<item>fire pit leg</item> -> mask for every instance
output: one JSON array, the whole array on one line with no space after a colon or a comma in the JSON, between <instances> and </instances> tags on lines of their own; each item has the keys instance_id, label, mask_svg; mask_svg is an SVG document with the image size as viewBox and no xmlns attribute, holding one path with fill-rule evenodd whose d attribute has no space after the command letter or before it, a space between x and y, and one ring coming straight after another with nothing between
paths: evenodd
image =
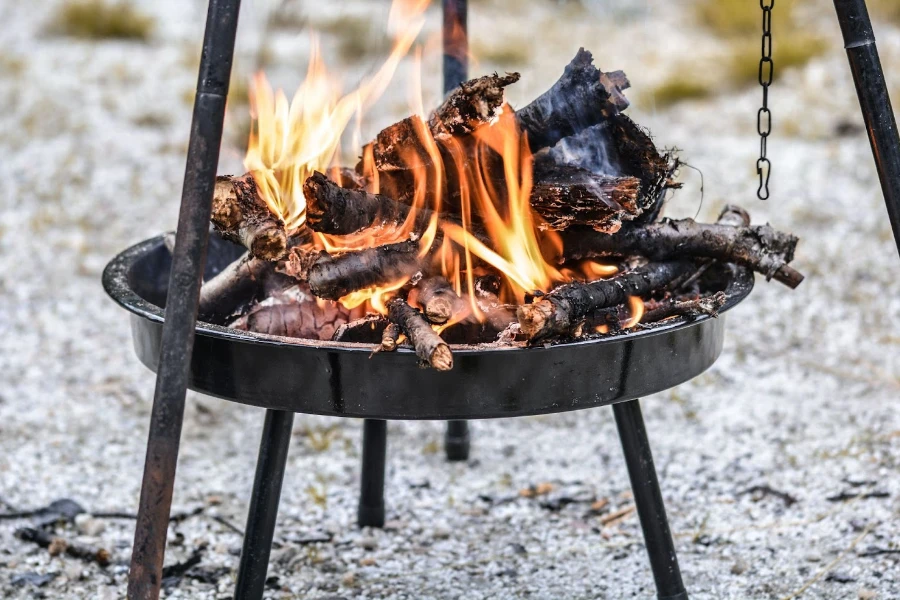
<instances>
[{"instance_id":1,"label":"fire pit leg","mask_svg":"<svg viewBox=\"0 0 900 600\"><path fill-rule=\"evenodd\" d=\"M386 461L387 425L385 420L364 419L360 501L358 508L358 527L382 527L385 521L384 488Z\"/></svg>"},{"instance_id":2,"label":"fire pit leg","mask_svg":"<svg viewBox=\"0 0 900 600\"><path fill-rule=\"evenodd\" d=\"M865 0L834 0L836 10L868 135L872 149L896 244L900 249L900 139L875 41L874 35Z\"/></svg>"},{"instance_id":3,"label":"fire pit leg","mask_svg":"<svg viewBox=\"0 0 900 600\"><path fill-rule=\"evenodd\" d=\"M253 488L241 554L234 597L244 600L262 599L285 469L295 413L276 410L267 410L261 440Z\"/></svg>"},{"instance_id":4,"label":"fire pit leg","mask_svg":"<svg viewBox=\"0 0 900 600\"><path fill-rule=\"evenodd\" d=\"M240 0L210 0L192 120L175 246L174 245L154 397L128 583L127 597L133 600L154 600L159 597L164 556L193 343L199 295L207 248L209 223L237 25Z\"/></svg>"},{"instance_id":5,"label":"fire pit leg","mask_svg":"<svg viewBox=\"0 0 900 600\"><path fill-rule=\"evenodd\" d=\"M687 600L688 596L683 583L657 477L647 434L638 399L613 405L613 410L629 474L635 502L652 568L659 600Z\"/></svg>"},{"instance_id":6,"label":"fire pit leg","mask_svg":"<svg viewBox=\"0 0 900 600\"><path fill-rule=\"evenodd\" d=\"M469 459L470 443L470 438L468 422L464 420L447 421L447 427L445 437L445 450L446 456L449 461L465 461Z\"/></svg>"}]
</instances>

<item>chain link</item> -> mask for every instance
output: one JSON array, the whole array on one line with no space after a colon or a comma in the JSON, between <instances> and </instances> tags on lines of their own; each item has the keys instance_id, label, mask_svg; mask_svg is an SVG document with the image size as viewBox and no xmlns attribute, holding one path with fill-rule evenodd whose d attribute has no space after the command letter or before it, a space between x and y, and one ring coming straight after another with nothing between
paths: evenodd
<instances>
[{"instance_id":1,"label":"chain link","mask_svg":"<svg viewBox=\"0 0 900 600\"><path fill-rule=\"evenodd\" d=\"M769 87L772 83L774 72L774 63L772 59L772 11L776 0L759 0L762 11L762 27L761 58L759 63L758 80L763 90L762 105L758 112L757 119L757 130L760 137L760 156L757 161L757 170L760 180L757 196L762 200L767 200L770 195L768 185L771 172L771 164L767 156L767 139L771 132L772 124L772 114L768 107L768 97Z\"/></svg>"}]
</instances>

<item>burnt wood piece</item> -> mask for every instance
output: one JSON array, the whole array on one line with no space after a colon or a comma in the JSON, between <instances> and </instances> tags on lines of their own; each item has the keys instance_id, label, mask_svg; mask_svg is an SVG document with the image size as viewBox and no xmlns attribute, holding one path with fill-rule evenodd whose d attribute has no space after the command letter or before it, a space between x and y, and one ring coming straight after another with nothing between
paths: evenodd
<instances>
[{"instance_id":1,"label":"burnt wood piece","mask_svg":"<svg viewBox=\"0 0 900 600\"><path fill-rule=\"evenodd\" d=\"M292 246L282 261L279 261L275 267L275 271L298 281L304 281L308 280L309 270L322 253L318 250L310 243Z\"/></svg>"},{"instance_id":2,"label":"burnt wood piece","mask_svg":"<svg viewBox=\"0 0 900 600\"><path fill-rule=\"evenodd\" d=\"M381 339L382 333L389 324L387 320L381 315L367 315L349 322L342 325L336 329L332 337L332 341L363 343L376 343L376 340Z\"/></svg>"},{"instance_id":3,"label":"burnt wood piece","mask_svg":"<svg viewBox=\"0 0 900 600\"><path fill-rule=\"evenodd\" d=\"M305 285L300 284L268 298L254 307L245 315L232 322L230 326L236 329L287 337L326 340L331 340L337 329L352 319L352 312L337 303L328 303L320 307L316 302Z\"/></svg>"},{"instance_id":4,"label":"burnt wood piece","mask_svg":"<svg viewBox=\"0 0 900 600\"><path fill-rule=\"evenodd\" d=\"M96 548L68 542L62 538L53 535L44 529L29 527L25 527L15 530L15 536L23 541L34 543L43 548L47 549L52 557L64 553L74 558L96 563L101 566L107 566L110 562L111 556L108 550L101 548Z\"/></svg>"},{"instance_id":5,"label":"burnt wood piece","mask_svg":"<svg viewBox=\"0 0 900 600\"><path fill-rule=\"evenodd\" d=\"M363 189L345 189L321 173L316 172L305 181L303 188L307 203L307 223L314 231L337 235L351 234L377 224L396 227L406 221L411 209L409 205L397 202L386 196L368 192ZM426 227L434 213L428 209L420 209L416 216L415 230L421 230Z\"/></svg>"},{"instance_id":6,"label":"burnt wood piece","mask_svg":"<svg viewBox=\"0 0 900 600\"><path fill-rule=\"evenodd\" d=\"M452 369L453 363L452 354L448 344L442 340L419 310L412 307L403 298L395 298L388 305L389 313L388 317L391 322L399 326L414 348L417 355L422 362L440 371L447 371Z\"/></svg>"},{"instance_id":7,"label":"burnt wood piece","mask_svg":"<svg viewBox=\"0 0 900 600\"><path fill-rule=\"evenodd\" d=\"M686 260L649 263L607 279L588 283L574 282L558 287L535 302L518 307L517 316L522 331L532 344L554 337L572 334L585 318L599 309L612 307L626 302L629 296L642 296L654 291L661 290L678 278L689 275L695 267L693 262Z\"/></svg>"},{"instance_id":8,"label":"burnt wood piece","mask_svg":"<svg viewBox=\"0 0 900 600\"><path fill-rule=\"evenodd\" d=\"M217 176L214 192L211 221L222 237L246 247L252 256L265 260L275 261L282 258L288 247L287 235L283 221L274 215L259 194L259 190L251 173L247 173L241 176Z\"/></svg>"},{"instance_id":9,"label":"burnt wood piece","mask_svg":"<svg viewBox=\"0 0 900 600\"><path fill-rule=\"evenodd\" d=\"M419 270L424 261L419 256L419 242L412 240L334 255L322 253L310 268L308 274L308 281L313 294L324 299L336 300L352 292L373 286L382 285L413 275Z\"/></svg>"},{"instance_id":10,"label":"burnt wood piece","mask_svg":"<svg viewBox=\"0 0 900 600\"><path fill-rule=\"evenodd\" d=\"M530 205L544 220L538 227L543 230L564 230L574 225L586 225L599 232L610 233L617 231L625 220L629 220L640 213L637 201L641 183L636 177L617 177L597 175L578 167L563 165L545 165L534 172L534 182L531 192Z\"/></svg>"},{"instance_id":11,"label":"burnt wood piece","mask_svg":"<svg viewBox=\"0 0 900 600\"><path fill-rule=\"evenodd\" d=\"M421 306L427 319L431 322L437 324L446 323L461 306L461 299L454 290L451 284L446 278L440 276L423 279L417 286L418 294L416 303Z\"/></svg>"},{"instance_id":12,"label":"burnt wood piece","mask_svg":"<svg viewBox=\"0 0 900 600\"><path fill-rule=\"evenodd\" d=\"M566 259L579 259L641 254L654 262L680 257L711 258L742 265L795 289L803 280L803 275L788 265L793 259L798 237L778 231L768 225L741 227L721 223L711 224L698 223L691 219L663 221L646 225L626 224L614 235L602 234L589 230L570 230L562 234Z\"/></svg>"},{"instance_id":13,"label":"burnt wood piece","mask_svg":"<svg viewBox=\"0 0 900 600\"><path fill-rule=\"evenodd\" d=\"M260 288L262 281L275 271L275 263L254 257L247 253L203 284L200 292L198 318L209 323L221 324L229 317L240 311L242 307L253 300Z\"/></svg>"},{"instance_id":14,"label":"burnt wood piece","mask_svg":"<svg viewBox=\"0 0 900 600\"><path fill-rule=\"evenodd\" d=\"M402 334L400 326L395 323L389 323L384 329L381 340L380 350L390 352L395 350L399 344L399 339Z\"/></svg>"},{"instance_id":15,"label":"burnt wood piece","mask_svg":"<svg viewBox=\"0 0 900 600\"><path fill-rule=\"evenodd\" d=\"M521 130L527 133L530 149L534 151L554 145L562 139L599 123L617 114L629 105L622 91L630 86L623 72L603 73L594 66L591 53L581 48L571 62L566 67L562 76L550 89L526 106L516 111L516 119Z\"/></svg>"},{"instance_id":16,"label":"burnt wood piece","mask_svg":"<svg viewBox=\"0 0 900 600\"><path fill-rule=\"evenodd\" d=\"M652 323L673 317L681 316L693 319L701 315L718 316L718 312L728 299L724 292L720 291L712 295L688 300L677 301L673 299L658 301L645 302L645 310L640 323Z\"/></svg>"}]
</instances>

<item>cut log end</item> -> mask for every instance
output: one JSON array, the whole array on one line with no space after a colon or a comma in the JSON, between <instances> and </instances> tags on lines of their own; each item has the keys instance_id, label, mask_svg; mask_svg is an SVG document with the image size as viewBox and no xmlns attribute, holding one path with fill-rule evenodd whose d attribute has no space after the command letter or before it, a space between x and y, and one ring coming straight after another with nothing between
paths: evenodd
<instances>
[{"instance_id":1,"label":"cut log end","mask_svg":"<svg viewBox=\"0 0 900 600\"><path fill-rule=\"evenodd\" d=\"M438 371L448 371L452 369L453 365L453 360L452 353L448 345L442 342L442 343L436 346L433 351L429 360L429 364Z\"/></svg>"},{"instance_id":2,"label":"cut log end","mask_svg":"<svg viewBox=\"0 0 900 600\"><path fill-rule=\"evenodd\" d=\"M216 229L224 238L244 246L257 258L273 261L282 259L287 250L287 238L284 222L272 213L265 201L260 197L258 187L251 173L247 173L239 177L227 176L218 176L214 190L211 220Z\"/></svg>"},{"instance_id":3,"label":"cut log end","mask_svg":"<svg viewBox=\"0 0 900 600\"><path fill-rule=\"evenodd\" d=\"M287 236L284 228L274 223L266 223L258 229L249 229L242 237L245 241L244 245L248 247L252 255L263 260L270 261L277 261L283 259L287 252Z\"/></svg>"},{"instance_id":4,"label":"cut log end","mask_svg":"<svg viewBox=\"0 0 900 600\"><path fill-rule=\"evenodd\" d=\"M544 300L540 300L531 304L522 305L517 308L516 314L520 327L521 331L527 338L532 339L547 328L549 319L552 319L553 311L553 305L548 301Z\"/></svg>"}]
</instances>

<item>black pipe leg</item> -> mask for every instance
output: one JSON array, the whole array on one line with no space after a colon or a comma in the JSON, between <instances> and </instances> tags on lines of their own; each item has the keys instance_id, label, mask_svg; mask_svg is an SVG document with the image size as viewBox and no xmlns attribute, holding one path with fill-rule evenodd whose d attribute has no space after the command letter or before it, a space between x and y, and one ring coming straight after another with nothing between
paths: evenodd
<instances>
[{"instance_id":1,"label":"black pipe leg","mask_svg":"<svg viewBox=\"0 0 900 600\"><path fill-rule=\"evenodd\" d=\"M468 422L464 420L453 420L447 422L445 438L445 452L448 461L465 461L469 459L470 445L470 438Z\"/></svg>"},{"instance_id":2,"label":"black pipe leg","mask_svg":"<svg viewBox=\"0 0 900 600\"><path fill-rule=\"evenodd\" d=\"M387 427L386 421L382 420L366 419L364 423L360 497L358 509L358 527L383 527L385 519L384 488L386 461Z\"/></svg>"},{"instance_id":3,"label":"black pipe leg","mask_svg":"<svg viewBox=\"0 0 900 600\"><path fill-rule=\"evenodd\" d=\"M287 457L291 438L294 413L276 410L267 410L261 439L256 471L241 555L234 598L241 600L257 600L263 597L268 564L275 527Z\"/></svg>"},{"instance_id":4,"label":"black pipe leg","mask_svg":"<svg viewBox=\"0 0 900 600\"><path fill-rule=\"evenodd\" d=\"M653 572L659 600L687 600L688 596L683 583L656 473L639 402L634 400L613 405L613 410L628 470L636 506Z\"/></svg>"}]
</instances>

